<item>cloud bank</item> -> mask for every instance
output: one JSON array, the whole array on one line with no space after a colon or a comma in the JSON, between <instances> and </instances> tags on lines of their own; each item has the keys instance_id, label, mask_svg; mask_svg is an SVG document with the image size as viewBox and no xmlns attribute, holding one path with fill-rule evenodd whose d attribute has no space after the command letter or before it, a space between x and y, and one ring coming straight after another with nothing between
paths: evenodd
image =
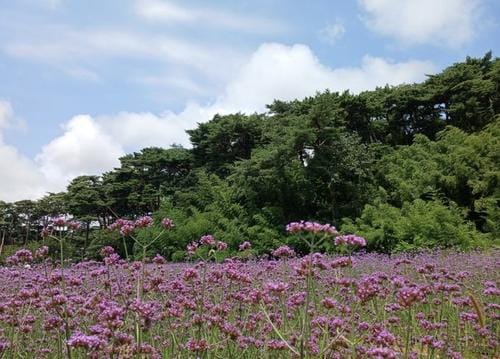
<instances>
[{"instance_id":1,"label":"cloud bank","mask_svg":"<svg viewBox=\"0 0 500 359\"><path fill-rule=\"evenodd\" d=\"M364 21L369 28L380 34L394 39L404 46L411 45L431 44L440 46L445 45L451 48L458 48L471 40L479 23L481 9L479 0L359 0L359 4L364 11Z\"/></svg>"}]
</instances>

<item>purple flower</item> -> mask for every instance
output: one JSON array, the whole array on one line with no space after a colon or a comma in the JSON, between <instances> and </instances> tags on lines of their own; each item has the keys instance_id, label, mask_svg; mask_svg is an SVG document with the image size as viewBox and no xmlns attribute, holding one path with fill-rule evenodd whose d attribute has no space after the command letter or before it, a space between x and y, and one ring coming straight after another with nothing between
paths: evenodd
<instances>
[{"instance_id":1,"label":"purple flower","mask_svg":"<svg viewBox=\"0 0 500 359\"><path fill-rule=\"evenodd\" d=\"M124 224L120 229L120 234L123 236L128 236L133 233L133 232L135 229L134 225L130 224Z\"/></svg>"},{"instance_id":2,"label":"purple flower","mask_svg":"<svg viewBox=\"0 0 500 359\"><path fill-rule=\"evenodd\" d=\"M67 342L70 347L77 347L84 348L89 350L93 350L97 349L101 347L105 344L105 341L95 335L85 335L80 332L75 332Z\"/></svg>"},{"instance_id":3,"label":"purple flower","mask_svg":"<svg viewBox=\"0 0 500 359\"><path fill-rule=\"evenodd\" d=\"M7 258L7 263L11 265L24 264L33 262L33 254L30 250L26 249L23 248L15 252L15 254Z\"/></svg>"},{"instance_id":4,"label":"purple flower","mask_svg":"<svg viewBox=\"0 0 500 359\"><path fill-rule=\"evenodd\" d=\"M195 253L198 248L198 244L196 242L192 242L187 245L186 249L188 253L189 254L191 255Z\"/></svg>"},{"instance_id":5,"label":"purple flower","mask_svg":"<svg viewBox=\"0 0 500 359\"><path fill-rule=\"evenodd\" d=\"M113 230L119 230L121 233L122 228L126 226L127 227L129 227L124 231L127 232L131 229L133 230L134 226L134 222L126 219L120 218L115 221L115 222L108 226L108 229ZM130 231L129 234L131 233Z\"/></svg>"},{"instance_id":6,"label":"purple flower","mask_svg":"<svg viewBox=\"0 0 500 359\"><path fill-rule=\"evenodd\" d=\"M191 338L187 341L186 347L187 349L192 352L204 352L208 350L209 348L208 342L204 339L198 340Z\"/></svg>"},{"instance_id":7,"label":"purple flower","mask_svg":"<svg viewBox=\"0 0 500 359\"><path fill-rule=\"evenodd\" d=\"M362 247L366 246L366 241L364 238L351 234L347 235L344 235L336 237L334 241L335 245L340 246L338 245L346 244L346 245Z\"/></svg>"},{"instance_id":8,"label":"purple flower","mask_svg":"<svg viewBox=\"0 0 500 359\"><path fill-rule=\"evenodd\" d=\"M211 246L215 245L215 240L213 236L209 234L201 237L199 241L201 245L206 245Z\"/></svg>"},{"instance_id":9,"label":"purple flower","mask_svg":"<svg viewBox=\"0 0 500 359\"><path fill-rule=\"evenodd\" d=\"M327 297L322 300L321 303L324 307L328 309L332 309L338 306L338 302L335 300L331 298Z\"/></svg>"},{"instance_id":10,"label":"purple flower","mask_svg":"<svg viewBox=\"0 0 500 359\"><path fill-rule=\"evenodd\" d=\"M153 218L150 216L142 216L144 217L140 217L135 220L134 225L137 228L141 228L150 227L153 223Z\"/></svg>"},{"instance_id":11,"label":"purple flower","mask_svg":"<svg viewBox=\"0 0 500 359\"><path fill-rule=\"evenodd\" d=\"M366 354L370 357L378 359L395 359L398 357L398 353L392 349L384 347L375 347L377 348L372 348L368 350Z\"/></svg>"},{"instance_id":12,"label":"purple flower","mask_svg":"<svg viewBox=\"0 0 500 359\"><path fill-rule=\"evenodd\" d=\"M245 241L239 245L239 249L240 251L244 251L251 248L251 243L249 241Z\"/></svg>"},{"instance_id":13,"label":"purple flower","mask_svg":"<svg viewBox=\"0 0 500 359\"><path fill-rule=\"evenodd\" d=\"M295 233L303 231L313 233L324 233L334 235L338 233L335 227L329 224L321 224L317 222L311 222L303 220L299 222L293 222L289 223L286 227L286 231L290 233Z\"/></svg>"},{"instance_id":14,"label":"purple flower","mask_svg":"<svg viewBox=\"0 0 500 359\"><path fill-rule=\"evenodd\" d=\"M425 292L419 287L402 287L397 293L397 297L400 305L404 307L409 307L415 303L421 301L425 298Z\"/></svg>"},{"instance_id":15,"label":"purple flower","mask_svg":"<svg viewBox=\"0 0 500 359\"><path fill-rule=\"evenodd\" d=\"M162 227L167 230L169 230L175 227L175 225L172 219L168 218L163 218L161 222Z\"/></svg>"},{"instance_id":16,"label":"purple flower","mask_svg":"<svg viewBox=\"0 0 500 359\"><path fill-rule=\"evenodd\" d=\"M7 350L10 346L10 343L5 339L0 339L0 353L2 353Z\"/></svg>"},{"instance_id":17,"label":"purple flower","mask_svg":"<svg viewBox=\"0 0 500 359\"><path fill-rule=\"evenodd\" d=\"M495 287L489 287L485 289L483 293L486 295L496 296L500 296L500 289Z\"/></svg>"},{"instance_id":18,"label":"purple flower","mask_svg":"<svg viewBox=\"0 0 500 359\"><path fill-rule=\"evenodd\" d=\"M287 349L286 341L273 339L267 342L267 346L269 349L276 350L282 350Z\"/></svg>"},{"instance_id":19,"label":"purple flower","mask_svg":"<svg viewBox=\"0 0 500 359\"><path fill-rule=\"evenodd\" d=\"M379 332L375 335L374 341L378 344L382 345L389 346L393 345L396 341L396 337L390 332L388 330L384 329Z\"/></svg>"},{"instance_id":20,"label":"purple flower","mask_svg":"<svg viewBox=\"0 0 500 359\"><path fill-rule=\"evenodd\" d=\"M65 227L66 225L66 219L63 217L57 217L52 220L53 225L57 227Z\"/></svg>"},{"instance_id":21,"label":"purple flower","mask_svg":"<svg viewBox=\"0 0 500 359\"><path fill-rule=\"evenodd\" d=\"M153 258L153 262L158 265L161 265L166 263L166 262L165 258L158 254L155 254L157 255Z\"/></svg>"},{"instance_id":22,"label":"purple flower","mask_svg":"<svg viewBox=\"0 0 500 359\"><path fill-rule=\"evenodd\" d=\"M49 248L46 246L40 246L35 252L35 258L40 259L41 259L47 256L49 251Z\"/></svg>"},{"instance_id":23,"label":"purple flower","mask_svg":"<svg viewBox=\"0 0 500 359\"><path fill-rule=\"evenodd\" d=\"M47 238L49 235L50 237L51 231L48 227L44 227L41 232L40 234L42 238Z\"/></svg>"},{"instance_id":24,"label":"purple flower","mask_svg":"<svg viewBox=\"0 0 500 359\"><path fill-rule=\"evenodd\" d=\"M110 265L117 264L120 260L120 256L116 253L112 253L104 258L104 262L106 265Z\"/></svg>"},{"instance_id":25,"label":"purple flower","mask_svg":"<svg viewBox=\"0 0 500 359\"><path fill-rule=\"evenodd\" d=\"M352 259L349 257L339 257L331 262L330 265L333 268L347 267L352 265Z\"/></svg>"},{"instance_id":26,"label":"purple flower","mask_svg":"<svg viewBox=\"0 0 500 359\"><path fill-rule=\"evenodd\" d=\"M291 258L295 256L295 251L289 247L285 245L286 246L281 246L272 251L272 255L275 257L280 258Z\"/></svg>"},{"instance_id":27,"label":"purple flower","mask_svg":"<svg viewBox=\"0 0 500 359\"><path fill-rule=\"evenodd\" d=\"M216 247L219 251L223 251L227 249L228 246L227 243L221 241L217 241L216 243Z\"/></svg>"},{"instance_id":28,"label":"purple flower","mask_svg":"<svg viewBox=\"0 0 500 359\"><path fill-rule=\"evenodd\" d=\"M73 221L75 220L67 222L67 225L70 230L77 230L81 228L81 223L78 221Z\"/></svg>"},{"instance_id":29,"label":"purple flower","mask_svg":"<svg viewBox=\"0 0 500 359\"><path fill-rule=\"evenodd\" d=\"M104 246L100 251L100 255L103 257L107 257L115 253L115 249L113 247L109 246Z\"/></svg>"},{"instance_id":30,"label":"purple flower","mask_svg":"<svg viewBox=\"0 0 500 359\"><path fill-rule=\"evenodd\" d=\"M284 282L267 282L264 287L270 292L277 293L281 293L285 291L289 288L289 284Z\"/></svg>"}]
</instances>

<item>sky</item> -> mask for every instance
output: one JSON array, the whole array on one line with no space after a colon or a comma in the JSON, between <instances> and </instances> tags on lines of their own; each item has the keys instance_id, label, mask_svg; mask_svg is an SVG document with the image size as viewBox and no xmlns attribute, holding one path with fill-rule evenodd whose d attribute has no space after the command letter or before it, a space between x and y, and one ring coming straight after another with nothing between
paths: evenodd
<instances>
[{"instance_id":1,"label":"sky","mask_svg":"<svg viewBox=\"0 0 500 359\"><path fill-rule=\"evenodd\" d=\"M323 0L308 1L288 0L217 0L207 1L175 0L0 0L0 200L9 201L39 198L46 193L64 190L70 179L83 174L100 174L119 165L119 156L150 146L168 147L173 144L190 145L185 131L211 119L216 113L263 112L274 99L287 100L300 99L326 89L356 93L379 86L418 82L467 56L481 57L490 49L496 57L500 52L500 2L496 0Z\"/></svg>"}]
</instances>

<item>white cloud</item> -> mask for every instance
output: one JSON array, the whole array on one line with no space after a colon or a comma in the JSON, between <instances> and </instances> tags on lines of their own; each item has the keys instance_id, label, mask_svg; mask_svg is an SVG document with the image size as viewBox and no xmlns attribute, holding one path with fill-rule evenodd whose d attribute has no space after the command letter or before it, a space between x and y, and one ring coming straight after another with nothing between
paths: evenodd
<instances>
[{"instance_id":1,"label":"white cloud","mask_svg":"<svg viewBox=\"0 0 500 359\"><path fill-rule=\"evenodd\" d=\"M99 174L106 170L111 169L119 164L118 158L124 154L123 148L112 136L108 135L94 119L87 115L78 115L69 120L63 127L64 132L61 136L56 138L42 148L41 152L36 157L36 162L40 165L40 170L44 175L48 181L58 188L64 188L69 180L79 175L86 174Z\"/></svg>"},{"instance_id":2,"label":"white cloud","mask_svg":"<svg viewBox=\"0 0 500 359\"><path fill-rule=\"evenodd\" d=\"M12 41L5 45L6 52L12 56L52 63L74 63L89 60L97 60L109 57L145 58L190 65L203 68L212 64L215 52L221 49L196 44L171 37L141 34L124 31L104 29L76 30L64 27L56 27L47 33L43 34L43 39L38 38L27 41Z\"/></svg>"},{"instance_id":3,"label":"white cloud","mask_svg":"<svg viewBox=\"0 0 500 359\"><path fill-rule=\"evenodd\" d=\"M46 191L50 189L50 184L46 182L44 177L39 171L35 164L28 158L19 153L17 149L0 141L0 199L7 202L30 198L37 198L43 195Z\"/></svg>"},{"instance_id":4,"label":"white cloud","mask_svg":"<svg viewBox=\"0 0 500 359\"><path fill-rule=\"evenodd\" d=\"M16 148L5 143L1 132L14 123L13 117L14 113L9 102L0 99L0 200L9 201L13 201L25 198L36 198L44 193L48 186L43 176L32 161L18 152Z\"/></svg>"},{"instance_id":5,"label":"white cloud","mask_svg":"<svg viewBox=\"0 0 500 359\"><path fill-rule=\"evenodd\" d=\"M153 21L169 23L190 23L200 27L206 25L254 33L272 33L285 31L285 25L275 20L254 17L246 15L244 16L235 13L220 9L196 7L188 7L182 6L171 1L151 0L137 0L135 4L136 13L143 18Z\"/></svg>"},{"instance_id":6,"label":"white cloud","mask_svg":"<svg viewBox=\"0 0 500 359\"><path fill-rule=\"evenodd\" d=\"M222 94L209 104L188 103L180 113L166 112L161 114L122 112L114 115L98 116L79 115L72 118L62 127L63 133L42 148L35 161L24 160L19 173L33 173L25 178L29 178L33 188L41 188L62 190L70 179L81 174L98 174L111 169L119 164L118 158L125 153L149 146L167 147L174 143L189 146L188 135L183 131L196 127L197 123L208 121L217 113L265 111L265 105L271 103L274 99L289 100L306 97L328 88L333 91L340 91L350 89L355 93L387 84L411 83L423 80L426 74L435 71L431 62L414 60L398 63L371 56L365 56L359 67L341 68L331 68L322 64L306 45L289 46L271 43L261 45L227 84ZM21 183L19 187L6 197L6 193L0 192L0 199L24 198L33 195L29 188ZM10 158L17 155L10 153L6 160L0 156L0 167L10 168ZM15 186L17 181L10 179L11 186ZM4 113L8 112L10 107L4 105ZM0 116L0 124L8 122Z\"/></svg>"},{"instance_id":7,"label":"white cloud","mask_svg":"<svg viewBox=\"0 0 500 359\"><path fill-rule=\"evenodd\" d=\"M161 115L157 115L150 113L137 113L123 112L116 115L108 116L101 116L96 119L101 126L103 130L124 147L130 149L136 149L139 147L168 147L174 143L188 145L185 133L186 127L188 120L183 114L166 113Z\"/></svg>"},{"instance_id":8,"label":"white cloud","mask_svg":"<svg viewBox=\"0 0 500 359\"><path fill-rule=\"evenodd\" d=\"M213 107L230 111L261 111L265 109L265 105L276 99L287 100L309 96L326 89L337 91L350 90L355 93L387 84L394 85L402 83L411 83L425 80L425 74L434 72L434 67L431 62L414 60L398 63L391 62L384 59L367 55L363 59L360 67L340 68L335 69L322 65L318 59L307 46L303 45L288 46L272 43L261 45L246 64L242 67L240 73L228 85L225 92Z\"/></svg>"},{"instance_id":9,"label":"white cloud","mask_svg":"<svg viewBox=\"0 0 500 359\"><path fill-rule=\"evenodd\" d=\"M211 45L198 43L170 36L124 31L117 29L83 29L77 30L64 26L54 26L40 29L39 33L35 34L28 39L23 38L8 40L3 46L4 51L10 56L54 66L73 77L93 81L99 81L97 69L104 61L117 59L154 61L161 65L174 66L195 71L196 77L204 77L217 80L226 80L235 70L243 60L242 54L234 49L218 45ZM88 64L92 64L93 69L88 69Z\"/></svg>"},{"instance_id":10,"label":"white cloud","mask_svg":"<svg viewBox=\"0 0 500 359\"><path fill-rule=\"evenodd\" d=\"M365 13L365 23L372 29L382 35L392 37L403 45L426 44L444 45L453 48L458 48L472 39L479 20L480 6L480 0L358 0Z\"/></svg>"},{"instance_id":11,"label":"white cloud","mask_svg":"<svg viewBox=\"0 0 500 359\"><path fill-rule=\"evenodd\" d=\"M336 43L339 39L343 37L346 31L345 27L341 21L337 20L333 23L328 24L322 29L321 29L319 34L321 39L326 42L332 44Z\"/></svg>"}]
</instances>

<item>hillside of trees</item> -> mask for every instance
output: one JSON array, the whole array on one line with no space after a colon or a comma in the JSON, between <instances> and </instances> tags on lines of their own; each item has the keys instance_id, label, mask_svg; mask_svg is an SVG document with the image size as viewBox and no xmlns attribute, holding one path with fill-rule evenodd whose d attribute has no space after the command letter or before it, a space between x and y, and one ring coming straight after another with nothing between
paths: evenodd
<instances>
[{"instance_id":1,"label":"hillside of trees","mask_svg":"<svg viewBox=\"0 0 500 359\"><path fill-rule=\"evenodd\" d=\"M146 214L174 219L176 228L162 236L151 250L173 260L183 259L186 244L209 232L236 251L241 241L250 240L255 255L267 253L279 243L286 242L301 250L300 243L291 236L285 236L284 225L302 219L334 224L342 232L359 234L368 240L367 250L390 252L438 247L466 249L498 245L500 229L500 61L489 53L481 58L467 58L464 62L456 63L421 83L379 88L358 94L330 92L326 91L305 99L286 102L277 100L270 104L266 113L220 115L188 132L193 147L147 148L120 158L121 166L99 176L81 176L73 179L64 193L51 193L37 201L25 200L12 203L0 202L0 234L3 254L19 245L37 246L41 244L40 231L54 216L71 216L83 222L82 228L69 243L67 250L73 258L95 257L102 245L111 245L123 253L123 242L118 233L106 229L118 217L133 218ZM138 236L152 236L161 229L154 227L139 232Z\"/></svg>"}]
</instances>

